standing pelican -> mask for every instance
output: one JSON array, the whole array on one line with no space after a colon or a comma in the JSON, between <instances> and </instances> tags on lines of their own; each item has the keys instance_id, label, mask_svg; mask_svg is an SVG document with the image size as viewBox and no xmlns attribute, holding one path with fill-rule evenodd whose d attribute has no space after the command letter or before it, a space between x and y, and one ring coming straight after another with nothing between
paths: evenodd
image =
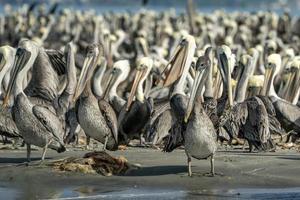
<instances>
[{"instance_id":1,"label":"standing pelican","mask_svg":"<svg viewBox=\"0 0 300 200\"><path fill-rule=\"evenodd\" d=\"M187 105L187 97L185 93L185 86L187 75L191 66L194 56L196 45L194 37L190 35L185 35L182 39L178 46L177 46L169 63L171 67L167 73L166 77L164 81L164 86L168 86L174 83L172 92L170 100L170 104L172 113L175 117L175 121L172 126L170 130L170 135L168 140L164 147L164 151L168 152L172 151L183 144L183 139L182 134L185 129L185 125L183 122L186 111Z\"/></svg>"},{"instance_id":2,"label":"standing pelican","mask_svg":"<svg viewBox=\"0 0 300 200\"><path fill-rule=\"evenodd\" d=\"M19 130L27 146L27 158L29 163L30 161L31 144L41 147L43 147L43 152L41 160L43 161L48 147L55 150L60 153L66 150L63 143L63 138L64 131L61 123L55 114L46 106L48 104L41 105L34 103L37 102L41 103L45 101L37 97L31 97L24 93L22 85L25 75L26 77L28 72L33 66L33 72L32 81L36 81L35 88L44 89L39 93L38 89L33 92L32 88L28 88L32 93L31 94L41 94L46 99L56 96L55 89L57 86L52 78L55 78L55 74L51 74L52 66L34 66L42 63L44 64L51 61L46 59L43 48L37 46L34 42L27 40L22 40L19 44L16 54L12 75L4 101L4 105L7 105L9 100L10 94L14 87L14 104L12 108L12 115L17 127ZM37 79L37 73L42 73L41 71L37 71L40 67L45 67L42 69L47 69L49 73L47 75L48 80L47 85L41 85L46 80L41 80L45 74L39 74ZM52 95L48 96L50 88L54 89Z\"/></svg>"},{"instance_id":3,"label":"standing pelican","mask_svg":"<svg viewBox=\"0 0 300 200\"><path fill-rule=\"evenodd\" d=\"M151 58L147 57L143 57L138 59L137 63L135 79L133 83L131 91L126 105L122 109L119 115L118 119L119 125L118 125L120 137L120 143L128 144L130 140L136 137L140 139L142 145L142 135L141 133L150 118L153 106L153 103L151 99L145 99L143 88L143 84L150 72L152 68L153 62ZM133 102L134 96L136 97Z\"/></svg>"},{"instance_id":4,"label":"standing pelican","mask_svg":"<svg viewBox=\"0 0 300 200\"><path fill-rule=\"evenodd\" d=\"M113 109L107 101L103 100L98 100L93 93L92 88L92 80L99 56L103 57L103 51L102 46L97 44L88 45L86 57L84 63L76 88L74 98L75 101L79 96L79 99L77 100L75 109L76 111L78 121L80 125L84 131L86 135L104 144L103 149L106 150L116 150L118 142L117 121L116 115ZM104 62L103 58L101 58L103 61Z\"/></svg>"},{"instance_id":5,"label":"standing pelican","mask_svg":"<svg viewBox=\"0 0 300 200\"><path fill-rule=\"evenodd\" d=\"M192 89L186 112L184 121L186 124L186 129L183 134L185 151L188 158L188 172L189 176L192 176L191 163L191 158L201 159L205 159L210 157L211 167L211 175L214 176L215 175L214 166L214 157L217 150L217 135L212 122L206 113L203 107L202 108L201 95L202 89L207 77L207 73L209 66L209 62L208 58L203 56L198 58L196 66L196 74L194 83Z\"/></svg>"}]
</instances>

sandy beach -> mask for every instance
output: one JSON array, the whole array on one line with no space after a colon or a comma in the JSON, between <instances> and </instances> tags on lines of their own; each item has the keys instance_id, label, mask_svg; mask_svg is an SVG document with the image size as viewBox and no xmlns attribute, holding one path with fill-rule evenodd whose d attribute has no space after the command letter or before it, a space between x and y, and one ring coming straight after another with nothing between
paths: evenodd
<instances>
[{"instance_id":1,"label":"sandy beach","mask_svg":"<svg viewBox=\"0 0 300 200\"><path fill-rule=\"evenodd\" d=\"M239 149L225 151L219 150L216 159L216 169L217 175L209 178L205 173L209 172L209 160L192 161L194 177L187 177L186 157L183 149L170 153L164 153L159 150L147 148L131 148L125 151L111 152L115 156L124 156L132 163L138 163L142 165L141 169L131 171L123 176L106 177L99 175L84 174L68 172L58 172L46 166L34 166L14 165L25 162L25 152L21 150L1 150L0 165L0 193L3 199L104 199L151 199L155 198L166 199L269 199L295 199L300 198L300 181L299 166L300 154L293 150L279 150L273 153L246 153ZM46 162L70 156L81 157L86 152L71 148L68 152L60 155L50 149ZM33 154L33 160L38 160L41 152L36 150Z\"/></svg>"}]
</instances>

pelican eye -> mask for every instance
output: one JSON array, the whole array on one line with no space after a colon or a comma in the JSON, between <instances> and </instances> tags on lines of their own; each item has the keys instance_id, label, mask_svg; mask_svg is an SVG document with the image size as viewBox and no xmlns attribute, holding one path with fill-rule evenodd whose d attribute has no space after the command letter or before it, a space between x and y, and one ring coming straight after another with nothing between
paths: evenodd
<instances>
[{"instance_id":1,"label":"pelican eye","mask_svg":"<svg viewBox=\"0 0 300 200\"><path fill-rule=\"evenodd\" d=\"M187 43L186 39L182 39L180 43L181 46L183 46Z\"/></svg>"}]
</instances>

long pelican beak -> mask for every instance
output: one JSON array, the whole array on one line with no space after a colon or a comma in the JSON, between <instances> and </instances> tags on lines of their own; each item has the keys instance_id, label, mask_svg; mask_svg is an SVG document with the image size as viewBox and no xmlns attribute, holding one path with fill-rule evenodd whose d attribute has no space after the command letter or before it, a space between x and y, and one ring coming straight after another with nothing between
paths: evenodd
<instances>
[{"instance_id":1,"label":"long pelican beak","mask_svg":"<svg viewBox=\"0 0 300 200\"><path fill-rule=\"evenodd\" d=\"M8 85L8 88L5 97L4 96L3 106L7 107L8 106L11 93L12 90L15 84L16 79L18 74L24 67L26 65L30 58L31 54L30 52L22 48L18 48L17 50L15 59L14 64L12 70L12 75Z\"/></svg>"},{"instance_id":2,"label":"long pelican beak","mask_svg":"<svg viewBox=\"0 0 300 200\"><path fill-rule=\"evenodd\" d=\"M118 72L114 71L113 70L110 74L110 75L108 79L108 83L104 92L103 99L107 101L108 101L109 97L109 95L108 97L110 91L112 87L116 81L118 77Z\"/></svg>"},{"instance_id":3,"label":"long pelican beak","mask_svg":"<svg viewBox=\"0 0 300 200\"><path fill-rule=\"evenodd\" d=\"M290 74L284 76L287 76L287 80L285 85L284 87L283 98L287 100L289 99L289 95L291 94L290 91L291 93L291 89L295 75L295 73L288 73Z\"/></svg>"},{"instance_id":4,"label":"long pelican beak","mask_svg":"<svg viewBox=\"0 0 300 200\"><path fill-rule=\"evenodd\" d=\"M91 70L94 69L94 68L97 63L97 56L93 55L90 55L86 56L83 64L83 68L82 68L80 76L76 87L74 96L73 97L73 101L75 102L79 96L80 96L84 89L88 80L89 79L91 74L92 74Z\"/></svg>"},{"instance_id":5,"label":"long pelican beak","mask_svg":"<svg viewBox=\"0 0 300 200\"><path fill-rule=\"evenodd\" d=\"M292 81L293 85L290 87L292 87L290 91L290 99L289 99L293 104L294 99L297 95L299 89L300 81L300 72L298 71L300 71L298 68L297 71L292 74L294 74L293 77Z\"/></svg>"},{"instance_id":6,"label":"long pelican beak","mask_svg":"<svg viewBox=\"0 0 300 200\"><path fill-rule=\"evenodd\" d=\"M219 70L221 75L224 80L223 80L227 85L227 89L229 104L231 107L233 104L232 87L231 78L231 74L230 63L229 65L228 60L226 54L224 52L220 52L220 49L218 52L218 58L220 65L221 69Z\"/></svg>"},{"instance_id":7,"label":"long pelican beak","mask_svg":"<svg viewBox=\"0 0 300 200\"><path fill-rule=\"evenodd\" d=\"M193 108L194 107L195 97L199 95L198 92L199 90L200 92L205 84L206 78L207 77L206 69L203 69L199 71L198 70L196 71L195 78L192 89L191 94L189 99L186 113L184 119L185 123L187 123Z\"/></svg>"},{"instance_id":8,"label":"long pelican beak","mask_svg":"<svg viewBox=\"0 0 300 200\"><path fill-rule=\"evenodd\" d=\"M3 55L0 57L0 72L1 72L5 65L6 64L6 60Z\"/></svg>"},{"instance_id":9,"label":"long pelican beak","mask_svg":"<svg viewBox=\"0 0 300 200\"><path fill-rule=\"evenodd\" d=\"M271 84L272 84L270 79L271 79L272 76L274 71L273 69L275 69L275 64L270 64L273 66L271 67L267 67L265 70L265 77L263 86L261 90L261 95L269 96L268 95L268 90L270 90Z\"/></svg>"},{"instance_id":10,"label":"long pelican beak","mask_svg":"<svg viewBox=\"0 0 300 200\"><path fill-rule=\"evenodd\" d=\"M135 79L133 83L129 97L127 102L126 111L128 111L129 110L132 103L137 90L137 88L140 82L147 72L146 73L146 69L140 69L136 71Z\"/></svg>"},{"instance_id":11,"label":"long pelican beak","mask_svg":"<svg viewBox=\"0 0 300 200\"><path fill-rule=\"evenodd\" d=\"M169 86L173 83L182 75L187 58L188 46L189 46L187 42L185 41L184 41L179 45L178 45L172 57L169 62L166 66L162 73L166 73L166 77L163 82L163 86ZM172 67L168 70L167 70L170 65Z\"/></svg>"}]
</instances>

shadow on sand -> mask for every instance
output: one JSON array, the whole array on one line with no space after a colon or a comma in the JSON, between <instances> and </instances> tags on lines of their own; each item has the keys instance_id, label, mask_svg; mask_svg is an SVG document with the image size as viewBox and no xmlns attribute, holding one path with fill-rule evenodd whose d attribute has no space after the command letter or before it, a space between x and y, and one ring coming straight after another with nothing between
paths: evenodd
<instances>
[{"instance_id":1,"label":"shadow on sand","mask_svg":"<svg viewBox=\"0 0 300 200\"><path fill-rule=\"evenodd\" d=\"M187 171L187 166L179 165L171 166L159 166L143 167L137 170L130 171L130 172L122 176L156 176L174 174L183 173Z\"/></svg>"},{"instance_id":2,"label":"shadow on sand","mask_svg":"<svg viewBox=\"0 0 300 200\"><path fill-rule=\"evenodd\" d=\"M23 163L27 162L27 158L16 158L6 157L4 158L0 157L0 164L16 164ZM35 157L31 158L31 161L38 161L42 158L40 157ZM50 158L45 158L45 160L49 160L52 158L48 157Z\"/></svg>"},{"instance_id":3,"label":"shadow on sand","mask_svg":"<svg viewBox=\"0 0 300 200\"><path fill-rule=\"evenodd\" d=\"M300 160L300 156L281 156L277 158L283 159L290 160Z\"/></svg>"}]
</instances>

